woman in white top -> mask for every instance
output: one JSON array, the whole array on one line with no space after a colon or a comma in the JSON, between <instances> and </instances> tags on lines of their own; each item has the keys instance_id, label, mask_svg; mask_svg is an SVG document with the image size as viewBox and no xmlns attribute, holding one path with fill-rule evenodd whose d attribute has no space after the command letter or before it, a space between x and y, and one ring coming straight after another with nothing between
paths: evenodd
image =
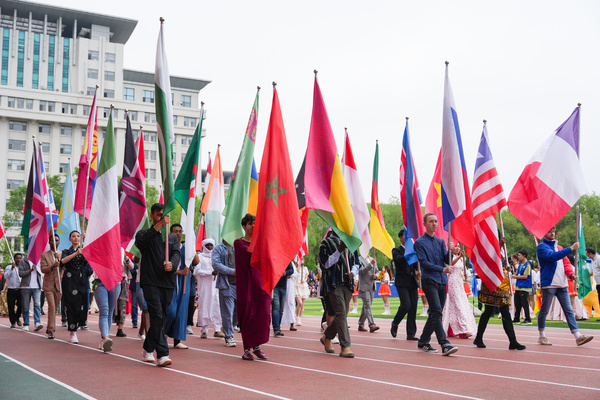
<instances>
[{"instance_id":1,"label":"woman in white top","mask_svg":"<svg viewBox=\"0 0 600 400\"><path fill-rule=\"evenodd\" d=\"M308 268L304 266L304 260L302 257L298 263L297 274L294 280L294 288L296 303L296 325L302 326L301 318L303 313L305 300L308 298L310 293L307 281L308 281Z\"/></svg>"}]
</instances>

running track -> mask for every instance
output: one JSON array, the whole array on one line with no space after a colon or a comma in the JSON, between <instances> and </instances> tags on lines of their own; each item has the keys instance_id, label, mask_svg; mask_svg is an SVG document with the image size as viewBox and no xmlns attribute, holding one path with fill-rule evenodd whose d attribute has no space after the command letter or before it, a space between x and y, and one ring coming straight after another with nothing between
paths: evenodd
<instances>
[{"instance_id":1,"label":"running track","mask_svg":"<svg viewBox=\"0 0 600 400\"><path fill-rule=\"evenodd\" d=\"M236 333L237 348L225 348L223 339L211 338L199 339L199 327L187 340L188 350L171 349L173 364L170 368L159 368L141 361L141 341L136 337L137 329L126 327L127 338L114 338L113 352L105 354L97 349L100 340L97 315L90 315L89 331L78 331L79 345L69 344L67 328L58 327L55 340L47 340L44 331L24 333L19 329L10 329L7 317L0 320L0 399L143 398L166 398L257 399L262 398L297 399L398 397L404 399L440 399L449 398L506 399L513 398L562 399L566 398L600 399L600 337L579 348L567 329L547 329L546 334L554 346L537 345L537 330L535 326L515 326L518 340L527 346L526 351L509 351L507 339L500 325L489 325L484 340L488 349L478 349L468 340L451 338L452 343L459 347L459 352L449 357L417 351L416 342L405 341L405 323L400 324L398 338L393 339L389 333L390 320L376 320L382 329L375 333L357 332L357 319L350 317L352 349L356 355L356 359L341 359L337 354L326 354L320 342L319 317L306 315L296 333L284 329L285 337L272 338L263 348L270 361L242 361L241 334ZM594 335L597 331L591 330L583 333ZM424 322L418 321L419 333Z\"/></svg>"}]
</instances>

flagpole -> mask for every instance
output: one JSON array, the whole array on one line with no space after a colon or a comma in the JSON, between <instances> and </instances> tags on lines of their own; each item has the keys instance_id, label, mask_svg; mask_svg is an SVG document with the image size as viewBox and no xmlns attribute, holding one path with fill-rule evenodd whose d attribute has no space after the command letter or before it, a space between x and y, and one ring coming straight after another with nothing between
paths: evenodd
<instances>
[{"instance_id":1,"label":"flagpole","mask_svg":"<svg viewBox=\"0 0 600 400\"><path fill-rule=\"evenodd\" d=\"M510 296L514 295L513 294L512 279L512 274L509 268L507 247L505 241L503 245L505 256L505 264L508 275ZM499 210L498 215L500 220L501 230L501 234L504 239L505 236L503 222L502 215L501 217L501 213Z\"/></svg>"},{"instance_id":2,"label":"flagpole","mask_svg":"<svg viewBox=\"0 0 600 400\"><path fill-rule=\"evenodd\" d=\"M55 250L56 250L57 246L56 245L56 240L54 234L53 224L52 217L52 213L50 209L49 204L46 203L46 196L44 196L44 200L45 206L48 210L48 214L46 214L46 218L47 217L49 216L50 220L50 225L49 229L52 233L51 234L52 237ZM40 140L39 144L41 150L42 143ZM51 192L48 192L48 198L49 200L50 193ZM49 185L48 187L48 191L51 191L50 190ZM44 160L39 160L42 161Z\"/></svg>"},{"instance_id":3,"label":"flagpole","mask_svg":"<svg viewBox=\"0 0 600 400\"><path fill-rule=\"evenodd\" d=\"M12 260L14 261L14 258L12 252L10 248L10 245L7 239L6 230L5 231L4 226L2 223L2 228L3 236L4 236L7 247L8 248L11 259Z\"/></svg>"},{"instance_id":4,"label":"flagpole","mask_svg":"<svg viewBox=\"0 0 600 400\"><path fill-rule=\"evenodd\" d=\"M579 242L579 235L580 213L579 211L580 207L579 198L576 204L576 242ZM579 134L581 130L580 120L581 108L581 103L576 104L580 110L578 115L579 129ZM577 154L579 159L580 147L580 142L581 136L580 133L577 142ZM579 265L579 255L577 251L575 255L576 264ZM574 265L575 277L578 278L578 268ZM576 290L578 286L578 279L575 282Z\"/></svg>"},{"instance_id":5,"label":"flagpole","mask_svg":"<svg viewBox=\"0 0 600 400\"><path fill-rule=\"evenodd\" d=\"M452 237L451 232L451 228L452 222L449 222L448 237L448 243L449 261L449 265L450 267L454 266L452 264L453 253L451 249L450 250L450 245Z\"/></svg>"},{"instance_id":6,"label":"flagpole","mask_svg":"<svg viewBox=\"0 0 600 400\"><path fill-rule=\"evenodd\" d=\"M92 115L90 115L89 123L88 128L86 134L88 138L88 147L87 154L89 155L87 171L86 178L86 187L84 197L84 206L82 218L82 234L85 234L85 225L87 210L87 196L89 188L89 179L91 164L93 144L93 133L95 126L95 121L92 121ZM96 85L93 108L92 112L95 112L94 118L97 119L97 90L100 85ZM112 112L112 104L111 106L111 114ZM83 245L83 239L82 242Z\"/></svg>"}]
</instances>

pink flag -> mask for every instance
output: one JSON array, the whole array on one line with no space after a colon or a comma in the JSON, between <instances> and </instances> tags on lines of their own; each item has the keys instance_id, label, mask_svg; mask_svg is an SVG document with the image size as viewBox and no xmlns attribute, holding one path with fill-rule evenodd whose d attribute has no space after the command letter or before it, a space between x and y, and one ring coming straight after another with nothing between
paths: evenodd
<instances>
[{"instance_id":1,"label":"pink flag","mask_svg":"<svg viewBox=\"0 0 600 400\"><path fill-rule=\"evenodd\" d=\"M85 217L89 219L89 215L91 207L96 180L98 167L97 116L97 108L96 101L98 88L96 88L88 120L86 133L79 162L79 170L77 182L77 186L75 196L74 209L79 215L84 215L84 206L85 208Z\"/></svg>"}]
</instances>

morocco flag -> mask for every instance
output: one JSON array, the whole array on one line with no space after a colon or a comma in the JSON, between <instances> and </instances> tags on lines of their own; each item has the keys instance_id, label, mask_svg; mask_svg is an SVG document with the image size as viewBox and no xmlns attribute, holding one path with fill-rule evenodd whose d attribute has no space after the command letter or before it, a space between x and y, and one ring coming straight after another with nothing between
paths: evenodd
<instances>
[{"instance_id":1,"label":"morocco flag","mask_svg":"<svg viewBox=\"0 0 600 400\"><path fill-rule=\"evenodd\" d=\"M88 228L86 234L86 245L83 250L83 254L90 265L108 290L112 290L122 278L122 264L118 184L116 160L116 153L114 133L111 110L107 127L105 140L103 146L94 195L94 201L91 208Z\"/></svg>"},{"instance_id":2,"label":"morocco flag","mask_svg":"<svg viewBox=\"0 0 600 400\"><path fill-rule=\"evenodd\" d=\"M281 276L300 248L303 240L302 228L298 210L298 204L285 131L278 96L276 89L274 89L272 108L261 165L259 176L258 205L254 231L249 250L252 254L251 265L262 274L262 287L267 293L271 293Z\"/></svg>"}]
</instances>

